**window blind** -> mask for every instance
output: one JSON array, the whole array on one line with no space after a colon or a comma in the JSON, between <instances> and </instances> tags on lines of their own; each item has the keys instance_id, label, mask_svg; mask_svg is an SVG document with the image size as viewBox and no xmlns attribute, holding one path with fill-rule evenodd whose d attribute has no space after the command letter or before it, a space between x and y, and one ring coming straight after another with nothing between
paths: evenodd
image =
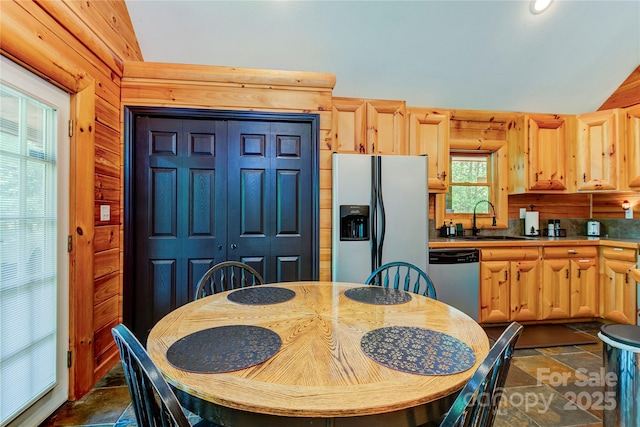
<instances>
[{"instance_id":1,"label":"window blind","mask_svg":"<svg viewBox=\"0 0 640 427\"><path fill-rule=\"evenodd\" d=\"M56 383L57 254L56 250L57 240L56 149L57 127L56 110L5 85L0 85L0 424L4 424L53 388Z\"/></svg>"}]
</instances>

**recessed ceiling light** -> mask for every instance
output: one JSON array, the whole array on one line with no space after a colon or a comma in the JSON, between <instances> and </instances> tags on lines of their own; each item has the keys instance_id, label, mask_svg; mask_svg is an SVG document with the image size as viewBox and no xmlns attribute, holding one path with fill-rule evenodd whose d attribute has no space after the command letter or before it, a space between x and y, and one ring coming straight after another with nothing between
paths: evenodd
<instances>
[{"instance_id":1,"label":"recessed ceiling light","mask_svg":"<svg viewBox=\"0 0 640 427\"><path fill-rule=\"evenodd\" d=\"M535 14L537 14L541 13L549 7L552 1L553 0L532 0L531 3L531 12Z\"/></svg>"}]
</instances>

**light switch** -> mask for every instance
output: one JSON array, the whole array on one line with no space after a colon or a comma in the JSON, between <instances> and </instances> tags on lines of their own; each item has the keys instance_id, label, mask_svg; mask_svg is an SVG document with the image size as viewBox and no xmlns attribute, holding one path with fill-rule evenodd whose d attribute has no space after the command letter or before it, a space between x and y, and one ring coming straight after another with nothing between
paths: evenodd
<instances>
[{"instance_id":1,"label":"light switch","mask_svg":"<svg viewBox=\"0 0 640 427\"><path fill-rule=\"evenodd\" d=\"M110 221L110 206L108 205L101 205L100 208L100 221Z\"/></svg>"},{"instance_id":2,"label":"light switch","mask_svg":"<svg viewBox=\"0 0 640 427\"><path fill-rule=\"evenodd\" d=\"M628 209L624 211L625 213L625 219L633 219L633 209Z\"/></svg>"},{"instance_id":3,"label":"light switch","mask_svg":"<svg viewBox=\"0 0 640 427\"><path fill-rule=\"evenodd\" d=\"M524 219L526 216L526 208L521 208L519 209L520 219Z\"/></svg>"}]
</instances>

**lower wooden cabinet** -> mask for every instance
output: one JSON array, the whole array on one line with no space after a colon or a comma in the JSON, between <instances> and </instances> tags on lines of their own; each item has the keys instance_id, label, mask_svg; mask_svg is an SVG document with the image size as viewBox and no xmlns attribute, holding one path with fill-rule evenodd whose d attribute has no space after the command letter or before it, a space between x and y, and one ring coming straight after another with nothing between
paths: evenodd
<instances>
[{"instance_id":1,"label":"lower wooden cabinet","mask_svg":"<svg viewBox=\"0 0 640 427\"><path fill-rule=\"evenodd\" d=\"M541 311L539 319L545 320L593 317L598 316L598 252L596 246L592 247L548 247L543 249L542 268L541 303Z\"/></svg>"},{"instance_id":2,"label":"lower wooden cabinet","mask_svg":"<svg viewBox=\"0 0 640 427\"><path fill-rule=\"evenodd\" d=\"M495 323L513 321L536 320L539 312L540 289L539 270L539 248L488 248L481 250L480 279L480 323Z\"/></svg>"},{"instance_id":3,"label":"lower wooden cabinet","mask_svg":"<svg viewBox=\"0 0 640 427\"><path fill-rule=\"evenodd\" d=\"M637 250L629 248L615 247L605 247L601 247L600 298L601 302L600 315L605 318L620 323L635 324L637 313L637 283L631 271L637 268Z\"/></svg>"},{"instance_id":4,"label":"lower wooden cabinet","mask_svg":"<svg viewBox=\"0 0 640 427\"><path fill-rule=\"evenodd\" d=\"M516 321L566 320L599 317L599 273L598 250L597 246L580 246L578 247L545 247L541 249L536 247L481 248L480 278L480 323L498 323ZM615 279L611 278L612 289L618 289L617 293L630 291L630 286L623 286L625 276L620 276ZM616 260L610 263L609 271L619 271L625 268ZM610 315L619 317L618 309L612 308ZM612 303L618 300L613 291L609 297ZM625 308L630 314L631 306Z\"/></svg>"}]
</instances>

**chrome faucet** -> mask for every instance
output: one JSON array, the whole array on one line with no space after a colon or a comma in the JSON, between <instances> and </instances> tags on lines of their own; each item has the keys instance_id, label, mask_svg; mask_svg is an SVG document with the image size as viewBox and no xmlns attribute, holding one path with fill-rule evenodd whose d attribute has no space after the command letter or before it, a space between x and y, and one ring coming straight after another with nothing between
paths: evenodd
<instances>
[{"instance_id":1,"label":"chrome faucet","mask_svg":"<svg viewBox=\"0 0 640 427\"><path fill-rule=\"evenodd\" d=\"M473 216L472 235L476 237L480 229L477 228L476 223L476 210L477 206L481 203L488 203L490 206L493 212L493 217L492 226L496 226L497 225L496 220L496 214L494 205L489 201L487 200L482 200L478 202L477 202L475 206L474 205Z\"/></svg>"}]
</instances>

